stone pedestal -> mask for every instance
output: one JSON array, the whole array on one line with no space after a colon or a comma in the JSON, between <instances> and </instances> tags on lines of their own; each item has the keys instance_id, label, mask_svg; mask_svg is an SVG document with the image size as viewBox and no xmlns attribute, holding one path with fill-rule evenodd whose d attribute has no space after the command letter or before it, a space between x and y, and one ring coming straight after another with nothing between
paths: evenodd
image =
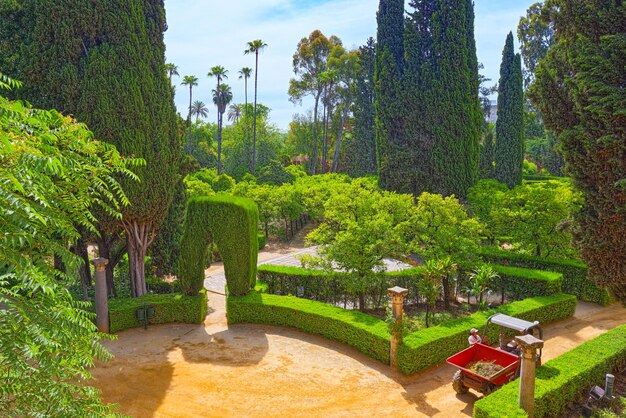
<instances>
[{"instance_id":1,"label":"stone pedestal","mask_svg":"<svg viewBox=\"0 0 626 418\"><path fill-rule=\"evenodd\" d=\"M103 333L109 333L110 331L108 309L108 297L105 268L109 260L104 258L96 258L91 261L95 268L95 296L96 318L96 324L99 331Z\"/></svg>"},{"instance_id":2,"label":"stone pedestal","mask_svg":"<svg viewBox=\"0 0 626 418\"><path fill-rule=\"evenodd\" d=\"M521 364L519 402L519 406L526 411L530 418L534 417L534 401L536 364L538 351L543 347L544 341L538 339L531 335L524 335L522 336L516 336L515 339L522 353Z\"/></svg>"},{"instance_id":3,"label":"stone pedestal","mask_svg":"<svg viewBox=\"0 0 626 418\"><path fill-rule=\"evenodd\" d=\"M395 326L394 328L396 331L392 333L391 337L390 352L390 364L393 368L397 368L396 351L398 346L402 340L402 336L400 330L404 313L403 308L404 300L409 290L396 286L388 289L388 294L391 300L392 307L392 311L395 321Z\"/></svg>"}]
</instances>

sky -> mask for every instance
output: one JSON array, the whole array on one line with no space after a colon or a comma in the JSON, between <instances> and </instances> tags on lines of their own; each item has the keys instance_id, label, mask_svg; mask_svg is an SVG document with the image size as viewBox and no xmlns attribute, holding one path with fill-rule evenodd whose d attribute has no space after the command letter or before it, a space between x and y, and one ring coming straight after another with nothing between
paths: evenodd
<instances>
[{"instance_id":1,"label":"sky","mask_svg":"<svg viewBox=\"0 0 626 418\"><path fill-rule=\"evenodd\" d=\"M318 28L325 36L337 35L343 42L344 48L353 49L364 44L369 36L376 37L376 22L378 0L165 0L168 27L165 36L167 62L177 65L180 76L173 79L176 89L176 104L178 110L185 118L188 112L189 90L180 84L184 75L195 75L199 80L199 85L193 89L193 100L202 100L209 109L208 121L216 121L217 115L211 97L211 90L215 88L216 80L206 76L212 66L221 65L228 70L228 79L224 81L232 87L233 103L244 103L244 81L238 78L238 71L244 67L255 68L254 55L243 55L248 40L262 39L268 45L259 57L258 102L271 107L270 120L280 129L286 131L294 113L306 113L312 106L312 100L304 100L301 106L290 102L287 92L290 78L294 77L292 59L299 41ZM507 33L512 30L515 36L518 20L535 0L475 0L475 33L478 61L484 64L483 74L495 83L498 78L502 51ZM248 82L248 99L252 103L254 82L252 77Z\"/></svg>"}]
</instances>

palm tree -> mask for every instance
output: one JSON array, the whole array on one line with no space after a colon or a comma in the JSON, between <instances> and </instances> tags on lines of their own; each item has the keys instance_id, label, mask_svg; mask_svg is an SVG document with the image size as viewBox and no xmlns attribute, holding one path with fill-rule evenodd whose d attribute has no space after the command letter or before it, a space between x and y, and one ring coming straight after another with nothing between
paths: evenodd
<instances>
[{"instance_id":1,"label":"palm tree","mask_svg":"<svg viewBox=\"0 0 626 418\"><path fill-rule=\"evenodd\" d=\"M204 103L205 102L199 101L194 101L192 105L192 115L196 115L196 123L200 117L205 118L208 116L208 109Z\"/></svg>"},{"instance_id":2,"label":"palm tree","mask_svg":"<svg viewBox=\"0 0 626 418\"><path fill-rule=\"evenodd\" d=\"M218 146L217 165L217 169L218 175L221 174L221 157L222 133L223 115L225 111L227 106L232 99L232 92L230 86L226 84L220 84L217 88L213 90L213 103L217 106L218 114L218 134L217 138Z\"/></svg>"},{"instance_id":3,"label":"palm tree","mask_svg":"<svg viewBox=\"0 0 626 418\"><path fill-rule=\"evenodd\" d=\"M177 75L175 76L179 76L178 70L178 66L172 63L166 63L165 66L166 72L167 72L170 83L171 85L172 80L172 76Z\"/></svg>"},{"instance_id":4,"label":"palm tree","mask_svg":"<svg viewBox=\"0 0 626 418\"><path fill-rule=\"evenodd\" d=\"M257 98L258 76L258 59L259 51L263 50L267 45L266 43L259 39L255 40L247 43L248 48L244 51L244 55L245 54L255 53L255 91L254 95L253 134L252 166L251 169L252 174L256 173L255 172L256 160L256 130L257 122L256 118L257 114Z\"/></svg>"},{"instance_id":5,"label":"palm tree","mask_svg":"<svg viewBox=\"0 0 626 418\"><path fill-rule=\"evenodd\" d=\"M192 105L192 90L193 86L197 86L198 84L198 78L192 75L185 75L181 84L182 85L188 85L189 87L189 112L187 122L189 127L191 123Z\"/></svg>"},{"instance_id":6,"label":"palm tree","mask_svg":"<svg viewBox=\"0 0 626 418\"><path fill-rule=\"evenodd\" d=\"M249 118L247 94L247 81L250 77L252 73L252 69L248 67L243 67L239 72L239 79L244 79L244 99L245 97L244 106L244 115L246 119L245 130L245 144L246 154L249 154L248 150L249 138ZM248 165L249 170L252 171L252 164L251 159L249 155L246 156L249 158Z\"/></svg>"},{"instance_id":7,"label":"palm tree","mask_svg":"<svg viewBox=\"0 0 626 418\"><path fill-rule=\"evenodd\" d=\"M227 116L229 121L233 121L235 124L238 122L242 115L242 110L243 108L241 104L234 104L229 106L229 108Z\"/></svg>"}]
</instances>

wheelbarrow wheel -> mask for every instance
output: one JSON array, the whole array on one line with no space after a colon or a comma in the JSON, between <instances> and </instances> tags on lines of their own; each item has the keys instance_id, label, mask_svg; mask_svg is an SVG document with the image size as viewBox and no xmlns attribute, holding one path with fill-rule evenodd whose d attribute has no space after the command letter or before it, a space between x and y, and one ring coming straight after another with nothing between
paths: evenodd
<instances>
[{"instance_id":1,"label":"wheelbarrow wheel","mask_svg":"<svg viewBox=\"0 0 626 418\"><path fill-rule=\"evenodd\" d=\"M452 385L454 390L459 394L464 394L468 393L469 389L468 387L464 385L464 376L460 370L458 370L454 375L452 381Z\"/></svg>"},{"instance_id":2,"label":"wheelbarrow wheel","mask_svg":"<svg viewBox=\"0 0 626 418\"><path fill-rule=\"evenodd\" d=\"M486 396L492 393L498 388L496 385L489 383L488 383L481 388L481 393L483 393L485 397Z\"/></svg>"}]
</instances>

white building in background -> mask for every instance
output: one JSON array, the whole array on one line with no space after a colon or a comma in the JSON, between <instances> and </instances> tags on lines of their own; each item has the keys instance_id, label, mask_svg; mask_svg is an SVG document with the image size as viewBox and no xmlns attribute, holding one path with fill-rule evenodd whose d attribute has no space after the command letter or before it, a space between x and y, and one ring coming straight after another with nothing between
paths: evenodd
<instances>
[{"instance_id":1,"label":"white building in background","mask_svg":"<svg viewBox=\"0 0 626 418\"><path fill-rule=\"evenodd\" d=\"M486 118L487 122L491 123L495 123L497 120L497 101L495 100L491 100L490 103L490 111L488 117Z\"/></svg>"}]
</instances>

